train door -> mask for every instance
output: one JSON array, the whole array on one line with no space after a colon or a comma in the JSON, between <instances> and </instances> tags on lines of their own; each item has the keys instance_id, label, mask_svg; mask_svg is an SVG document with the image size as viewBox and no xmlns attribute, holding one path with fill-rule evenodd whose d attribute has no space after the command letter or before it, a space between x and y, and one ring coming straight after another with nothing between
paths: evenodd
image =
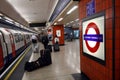
<instances>
[{"instance_id":1,"label":"train door","mask_svg":"<svg viewBox=\"0 0 120 80\"><path fill-rule=\"evenodd\" d=\"M19 41L20 47L18 48L22 48L26 45L25 44L22 31L18 30L20 31L16 31L19 33L19 37L20 43Z\"/></svg>"},{"instance_id":2,"label":"train door","mask_svg":"<svg viewBox=\"0 0 120 80\"><path fill-rule=\"evenodd\" d=\"M26 39L25 34L23 35L24 39L24 45L26 48Z\"/></svg>"},{"instance_id":3,"label":"train door","mask_svg":"<svg viewBox=\"0 0 120 80\"><path fill-rule=\"evenodd\" d=\"M24 42L26 48L27 46L26 37L26 33L24 31L23 35L24 33Z\"/></svg>"},{"instance_id":4,"label":"train door","mask_svg":"<svg viewBox=\"0 0 120 80\"><path fill-rule=\"evenodd\" d=\"M9 32L4 28L0 28L0 32L2 33L3 37L3 44L2 42L3 47L3 51L4 55L3 53L4 59L4 64L10 64L8 63L12 62L13 58L13 53L12 55L13 52L12 47L11 43L12 45L10 37L10 32Z\"/></svg>"},{"instance_id":5,"label":"train door","mask_svg":"<svg viewBox=\"0 0 120 80\"><path fill-rule=\"evenodd\" d=\"M1 48L0 48L2 51L0 53L1 54L0 56L1 58L0 57L0 61L1 63L3 58L4 64L4 65L9 62L8 59L8 55L9 53L7 44L5 40L5 35L3 29L4 28L0 28L0 42ZM2 54L2 53L3 51L3 54Z\"/></svg>"},{"instance_id":6,"label":"train door","mask_svg":"<svg viewBox=\"0 0 120 80\"><path fill-rule=\"evenodd\" d=\"M4 65L4 59L3 55L2 42L2 34L0 32L0 71L1 69Z\"/></svg>"},{"instance_id":7,"label":"train door","mask_svg":"<svg viewBox=\"0 0 120 80\"><path fill-rule=\"evenodd\" d=\"M13 34L7 29L4 29L11 34L9 34L11 44L12 50L12 56L15 57L16 55L15 47Z\"/></svg>"}]
</instances>

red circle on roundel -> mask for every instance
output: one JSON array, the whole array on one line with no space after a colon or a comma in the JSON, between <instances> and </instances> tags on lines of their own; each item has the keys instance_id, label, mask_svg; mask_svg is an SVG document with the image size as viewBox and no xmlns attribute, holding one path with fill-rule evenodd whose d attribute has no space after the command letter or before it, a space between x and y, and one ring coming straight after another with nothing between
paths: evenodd
<instances>
[{"instance_id":1,"label":"red circle on roundel","mask_svg":"<svg viewBox=\"0 0 120 80\"><path fill-rule=\"evenodd\" d=\"M87 47L89 51L93 53L97 51L99 47L100 43L101 42L97 42L95 46L94 47L90 47L87 40L85 42ZM89 28L93 28L96 32L98 34L100 34L99 30L96 24L92 22L93 23L89 23L86 29L85 34L87 34L87 33L89 29Z\"/></svg>"}]
</instances>

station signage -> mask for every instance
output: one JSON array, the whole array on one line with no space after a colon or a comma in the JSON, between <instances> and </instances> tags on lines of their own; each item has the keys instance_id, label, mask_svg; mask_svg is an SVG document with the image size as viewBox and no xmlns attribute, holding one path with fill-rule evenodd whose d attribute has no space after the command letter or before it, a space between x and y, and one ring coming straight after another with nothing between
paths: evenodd
<instances>
[{"instance_id":1,"label":"station signage","mask_svg":"<svg viewBox=\"0 0 120 80\"><path fill-rule=\"evenodd\" d=\"M82 29L83 33L82 31L83 39L83 53L91 56L94 58L96 58L96 59L104 61L105 59L105 41L104 26L105 28L104 23L104 14L103 16L95 17L94 17L90 19L84 20L82 23Z\"/></svg>"},{"instance_id":2,"label":"station signage","mask_svg":"<svg viewBox=\"0 0 120 80\"><path fill-rule=\"evenodd\" d=\"M87 11L87 16L93 15L95 12L95 0L91 0L91 1L87 3L86 8L87 8L86 11L87 9L86 13Z\"/></svg>"},{"instance_id":3,"label":"station signage","mask_svg":"<svg viewBox=\"0 0 120 80\"><path fill-rule=\"evenodd\" d=\"M56 30L56 35L59 37L61 37L61 30Z\"/></svg>"}]
</instances>

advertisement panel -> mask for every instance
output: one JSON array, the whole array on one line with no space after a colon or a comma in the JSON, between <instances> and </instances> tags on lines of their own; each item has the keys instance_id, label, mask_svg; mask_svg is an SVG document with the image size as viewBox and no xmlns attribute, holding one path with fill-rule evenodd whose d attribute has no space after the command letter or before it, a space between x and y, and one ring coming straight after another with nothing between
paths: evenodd
<instances>
[{"instance_id":1,"label":"advertisement panel","mask_svg":"<svg viewBox=\"0 0 120 80\"><path fill-rule=\"evenodd\" d=\"M56 30L56 35L59 37L61 37L61 31L60 30Z\"/></svg>"}]
</instances>

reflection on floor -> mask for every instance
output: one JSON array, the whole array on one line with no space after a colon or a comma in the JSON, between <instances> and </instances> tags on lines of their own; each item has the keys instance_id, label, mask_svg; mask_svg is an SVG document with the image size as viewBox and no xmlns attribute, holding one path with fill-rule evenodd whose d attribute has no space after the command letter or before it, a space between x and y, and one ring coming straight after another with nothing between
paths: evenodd
<instances>
[{"instance_id":1,"label":"reflection on floor","mask_svg":"<svg viewBox=\"0 0 120 80\"><path fill-rule=\"evenodd\" d=\"M71 42L65 42L65 45L64 46L60 46L60 50L61 51L57 52L52 51L51 56L52 54L52 64L48 66L41 68L31 72L27 72L27 71L25 72L23 77L22 80L77 80L79 79L75 79L74 75L72 75L70 74L80 73L80 55L78 54L80 54L79 50L80 52L79 47L79 40L74 40ZM32 53L32 55L30 59L30 61L35 61L33 60L39 59L37 58L41 55L37 53ZM43 49L43 46L40 42L40 50ZM80 78L79 80L81 80Z\"/></svg>"}]
</instances>

